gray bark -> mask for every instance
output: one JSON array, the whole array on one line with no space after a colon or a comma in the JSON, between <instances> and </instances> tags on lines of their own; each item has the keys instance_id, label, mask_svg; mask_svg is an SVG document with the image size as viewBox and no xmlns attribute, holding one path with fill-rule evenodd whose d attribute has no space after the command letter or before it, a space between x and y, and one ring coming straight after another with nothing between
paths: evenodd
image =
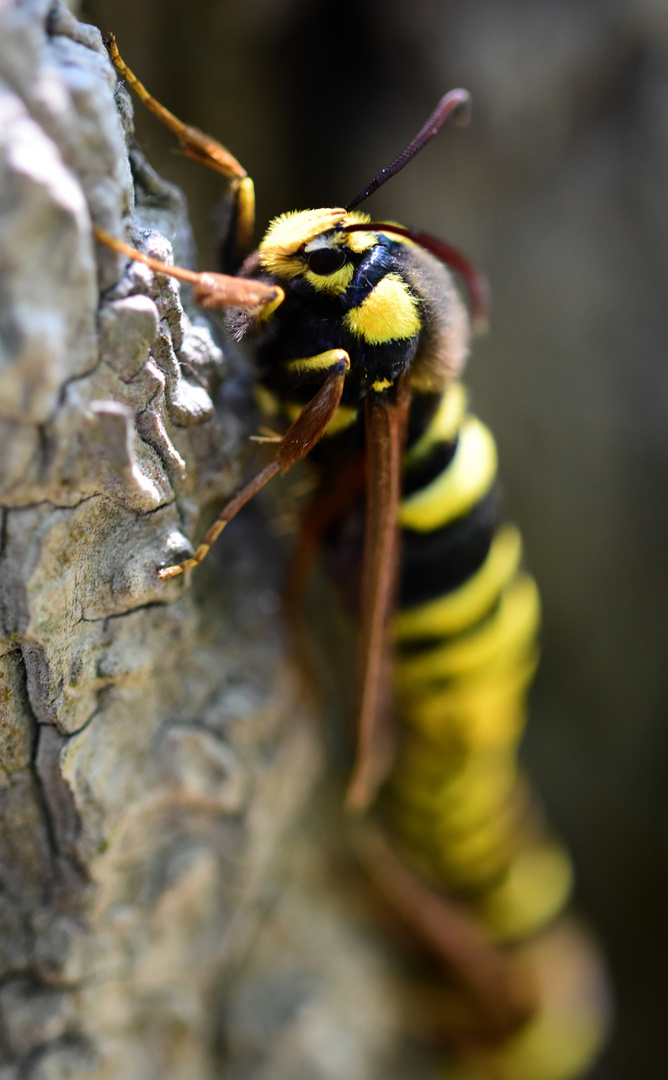
<instances>
[{"instance_id":1,"label":"gray bark","mask_svg":"<svg viewBox=\"0 0 668 1080\"><path fill-rule=\"evenodd\" d=\"M136 245L161 258L188 259L190 238L182 197L125 146L132 133L132 110L124 90L118 88L98 31L79 24L58 0L0 3L0 426L3 523L0 571L3 626L0 717L0 1077L42 1079L83 1075L130 1080L209 1077L361 1078L372 1074L391 1043L393 1004L372 969L378 957L326 898L332 887L320 859L296 827L320 767L319 740L283 646L273 556L257 515L250 513L188 589L182 580L160 582L156 569L184 552L204 516L238 484L242 426L230 406L213 400L233 369L200 316L182 303L177 285L94 245L90 220L122 237L129 221Z\"/></svg>"}]
</instances>

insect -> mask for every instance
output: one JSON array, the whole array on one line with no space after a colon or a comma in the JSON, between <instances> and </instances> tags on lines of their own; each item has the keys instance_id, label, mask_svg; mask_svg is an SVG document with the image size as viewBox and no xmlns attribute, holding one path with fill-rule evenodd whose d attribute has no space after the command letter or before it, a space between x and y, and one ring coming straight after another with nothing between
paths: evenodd
<instances>
[{"instance_id":1,"label":"insect","mask_svg":"<svg viewBox=\"0 0 668 1080\"><path fill-rule=\"evenodd\" d=\"M287 425L270 462L232 499L191 556L158 572L166 580L198 565L229 520L275 475L311 455L320 467L321 484L304 516L298 563L303 572L324 540L362 495L365 503L364 548L360 577L361 663L357 752L347 797L348 809L359 815L373 806L373 819L359 829L359 853L385 899L444 964L439 1025L453 1049L449 1077L465 1080L575 1080L597 1054L606 1024L599 967L593 947L566 912L572 879L568 854L547 830L516 759L524 722L526 691L535 667L539 603L534 581L522 568L520 533L501 518L495 445L487 428L470 413L460 377L468 351L472 321L454 283L453 270L466 286L474 322L485 318L484 283L467 259L439 239L389 222L375 222L356 208L415 155L446 121L467 119L469 96L460 89L445 95L414 141L347 206L283 214L271 223L256 252L245 258L253 226L253 186L240 164L217 141L185 125L152 98L123 62L112 38L108 46L114 65L154 113L178 135L186 154L216 169L230 181L235 211L229 247L240 268L238 275L199 273L159 263L96 227L98 241L192 285L199 304L228 309L228 326L238 340L252 344L258 368L258 396L272 422Z\"/></svg>"}]
</instances>

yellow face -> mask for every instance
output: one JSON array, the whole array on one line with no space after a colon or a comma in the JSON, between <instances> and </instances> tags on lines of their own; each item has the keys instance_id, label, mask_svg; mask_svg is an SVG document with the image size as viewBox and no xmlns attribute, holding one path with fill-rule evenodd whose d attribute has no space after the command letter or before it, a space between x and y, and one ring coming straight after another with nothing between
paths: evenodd
<instances>
[{"instance_id":1,"label":"yellow face","mask_svg":"<svg viewBox=\"0 0 668 1080\"><path fill-rule=\"evenodd\" d=\"M374 233L344 231L347 226L370 221L369 215L357 212L349 213L341 208L324 208L316 210L299 211L282 214L271 222L259 247L260 262L262 269L285 281L301 278L310 284L315 290L337 295L344 293L353 276L354 266L347 256L351 252L358 253L367 250L378 241Z\"/></svg>"}]
</instances>

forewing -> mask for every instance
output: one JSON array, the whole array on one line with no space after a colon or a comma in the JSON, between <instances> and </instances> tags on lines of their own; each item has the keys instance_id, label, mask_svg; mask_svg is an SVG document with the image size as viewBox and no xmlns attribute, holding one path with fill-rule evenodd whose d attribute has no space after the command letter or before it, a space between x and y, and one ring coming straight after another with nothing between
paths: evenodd
<instances>
[{"instance_id":1,"label":"forewing","mask_svg":"<svg viewBox=\"0 0 668 1080\"><path fill-rule=\"evenodd\" d=\"M361 685L356 758L346 800L347 808L361 813L370 804L389 764L390 649L391 645L390 623L396 592L398 565L398 510L401 486L402 456L405 442L410 394L407 381L403 375L394 386L381 392L368 391L365 408L366 497L365 541L362 574Z\"/></svg>"}]
</instances>

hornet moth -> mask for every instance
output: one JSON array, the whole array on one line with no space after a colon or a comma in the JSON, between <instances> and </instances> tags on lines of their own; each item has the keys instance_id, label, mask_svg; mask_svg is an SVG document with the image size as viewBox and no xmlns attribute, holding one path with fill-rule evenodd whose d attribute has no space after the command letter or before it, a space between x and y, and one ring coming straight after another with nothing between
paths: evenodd
<instances>
[{"instance_id":1,"label":"hornet moth","mask_svg":"<svg viewBox=\"0 0 668 1080\"><path fill-rule=\"evenodd\" d=\"M320 472L320 485L305 512L290 591L296 592L316 552L361 495L366 503L361 580L360 700L356 756L346 801L350 813L364 816L357 847L369 876L395 912L443 964L443 1006L437 1022L450 1047L449 1080L574 1080L585 1072L601 1046L606 1024L605 992L596 950L568 911L572 874L568 854L545 825L516 757L526 712L526 692L536 665L539 601L535 583L523 568L520 533L502 517L498 496L496 447L488 429L470 412L461 379L472 328L486 321L486 291L481 277L464 255L427 233L372 219L356 208L410 161L447 121L467 122L470 95L459 89L448 92L406 149L346 206L285 213L271 222L256 251L248 255L254 216L253 183L237 160L214 139L184 124L154 99L123 62L112 37L107 46L119 75L178 137L185 154L217 170L229 181L234 209L228 252L237 274L199 273L158 262L96 226L97 241L191 285L201 306L226 309L230 333L253 348L258 370L258 400L274 423L284 425L271 461L227 504L191 556L158 572L165 580L199 565L224 527L266 483L310 454ZM454 271L469 298L470 315L455 285ZM393 740L388 737L390 713L397 723Z\"/></svg>"}]
</instances>

